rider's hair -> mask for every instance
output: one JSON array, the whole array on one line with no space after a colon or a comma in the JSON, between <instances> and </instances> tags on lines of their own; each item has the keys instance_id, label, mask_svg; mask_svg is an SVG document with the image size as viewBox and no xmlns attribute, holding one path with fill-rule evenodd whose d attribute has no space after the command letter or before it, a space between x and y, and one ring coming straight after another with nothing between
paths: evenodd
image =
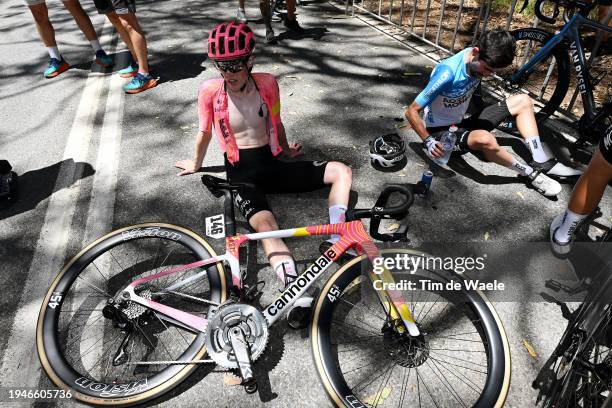
<instances>
[{"instance_id":1,"label":"rider's hair","mask_svg":"<svg viewBox=\"0 0 612 408\"><path fill-rule=\"evenodd\" d=\"M513 37L508 31L501 29L497 29L493 30L489 30L482 34L479 43L479 59L485 61L491 68L503 68L509 66L512 62L514 58L516 47L516 42Z\"/></svg>"}]
</instances>

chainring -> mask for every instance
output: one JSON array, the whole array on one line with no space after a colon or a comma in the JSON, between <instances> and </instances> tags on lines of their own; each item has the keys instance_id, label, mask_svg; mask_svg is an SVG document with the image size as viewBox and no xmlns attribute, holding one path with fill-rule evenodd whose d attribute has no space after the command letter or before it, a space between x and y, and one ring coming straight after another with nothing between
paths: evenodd
<instances>
[{"instance_id":1,"label":"chainring","mask_svg":"<svg viewBox=\"0 0 612 408\"><path fill-rule=\"evenodd\" d=\"M241 329L248 344L252 361L257 360L263 353L267 345L269 337L268 323L261 311L250 305L242 303L230 303L221 306L209 316L208 325L205 334L205 340L208 353L211 359L221 366L229 369L238 368L238 363L232 347L229 335L231 330L237 327Z\"/></svg>"}]
</instances>

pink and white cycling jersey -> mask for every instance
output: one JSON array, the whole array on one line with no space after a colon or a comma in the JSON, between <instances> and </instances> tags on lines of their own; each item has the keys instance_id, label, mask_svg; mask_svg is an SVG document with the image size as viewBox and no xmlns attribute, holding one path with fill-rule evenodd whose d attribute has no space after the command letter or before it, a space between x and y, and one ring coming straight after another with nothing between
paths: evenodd
<instances>
[{"instance_id":1,"label":"pink and white cycling jersey","mask_svg":"<svg viewBox=\"0 0 612 408\"><path fill-rule=\"evenodd\" d=\"M201 85L198 95L198 106L199 130L203 132L210 132L213 125L217 139L222 149L226 152L228 161L232 164L239 161L239 153L235 138L230 127L228 103L228 98L223 78L209 79ZM281 123L280 112L280 99L278 83L273 75L265 73L252 73L252 77L269 113L269 119L267 132L269 137L269 144L273 155L276 156L282 152L278 137L278 128Z\"/></svg>"}]
</instances>

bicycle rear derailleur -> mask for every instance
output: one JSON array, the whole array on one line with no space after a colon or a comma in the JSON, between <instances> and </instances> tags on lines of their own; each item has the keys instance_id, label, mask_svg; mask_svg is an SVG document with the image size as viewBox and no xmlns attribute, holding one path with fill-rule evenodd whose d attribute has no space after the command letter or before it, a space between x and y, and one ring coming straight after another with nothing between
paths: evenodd
<instances>
[{"instance_id":1,"label":"bicycle rear derailleur","mask_svg":"<svg viewBox=\"0 0 612 408\"><path fill-rule=\"evenodd\" d=\"M222 305L217 309L210 312L205 341L209 356L220 366L230 369L238 369L247 393L254 393L257 389L257 384L252 372L252 362L256 361L262 354L267 346L269 335L267 322L261 311L248 304L231 302Z\"/></svg>"}]
</instances>

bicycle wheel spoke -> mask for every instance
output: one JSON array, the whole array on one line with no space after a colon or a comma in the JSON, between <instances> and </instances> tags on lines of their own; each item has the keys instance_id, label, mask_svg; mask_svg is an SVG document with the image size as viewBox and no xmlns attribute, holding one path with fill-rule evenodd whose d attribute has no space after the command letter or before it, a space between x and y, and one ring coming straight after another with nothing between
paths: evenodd
<instances>
[{"instance_id":1,"label":"bicycle wheel spoke","mask_svg":"<svg viewBox=\"0 0 612 408\"><path fill-rule=\"evenodd\" d=\"M83 278L79 276L78 277L78 278L81 282L85 284L99 293L103 295L107 298L111 298L112 296L105 291L88 282Z\"/></svg>"},{"instance_id":2,"label":"bicycle wheel spoke","mask_svg":"<svg viewBox=\"0 0 612 408\"><path fill-rule=\"evenodd\" d=\"M457 373L459 371L455 371L450 369L443 364L439 364L452 375L456 377L457 379L476 392L478 392L478 385L464 375L463 374L461 378ZM440 363L440 361L434 358L431 359L437 363Z\"/></svg>"},{"instance_id":3,"label":"bicycle wheel spoke","mask_svg":"<svg viewBox=\"0 0 612 408\"><path fill-rule=\"evenodd\" d=\"M426 381L424 381L420 380L423 382L423 386L425 389L430 398L436 407L440 407L439 406L431 393L428 388L427 385ZM419 380L420 378L419 374L418 369L416 369L417 377L417 384L419 384ZM421 407L420 388L419 390L419 407Z\"/></svg>"},{"instance_id":4,"label":"bicycle wheel spoke","mask_svg":"<svg viewBox=\"0 0 612 408\"><path fill-rule=\"evenodd\" d=\"M354 325L349 323L337 321L338 320L334 320L331 322L335 323L339 325L344 325L357 328L363 331L364 332L379 336L380 334L364 328L359 326Z\"/></svg>"},{"instance_id":5,"label":"bicycle wheel spoke","mask_svg":"<svg viewBox=\"0 0 612 408\"><path fill-rule=\"evenodd\" d=\"M358 308L363 311L367 312L374 317L376 317L382 321L384 322L386 321L386 317L381 317L377 312L370 308L367 308L361 305L358 305L354 304L347 300L342 297L339 298L339 299L354 308Z\"/></svg>"},{"instance_id":6,"label":"bicycle wheel spoke","mask_svg":"<svg viewBox=\"0 0 612 408\"><path fill-rule=\"evenodd\" d=\"M434 374L440 381L444 386L456 400L458 402L464 407L468 407L465 403L460 397L455 389L449 384L447 379L445 377L441 378L440 375L439 371L437 371L431 367L432 364L430 364L429 359L426 363ZM433 359L434 363L433 365L435 366L435 359L434 361Z\"/></svg>"}]
</instances>

